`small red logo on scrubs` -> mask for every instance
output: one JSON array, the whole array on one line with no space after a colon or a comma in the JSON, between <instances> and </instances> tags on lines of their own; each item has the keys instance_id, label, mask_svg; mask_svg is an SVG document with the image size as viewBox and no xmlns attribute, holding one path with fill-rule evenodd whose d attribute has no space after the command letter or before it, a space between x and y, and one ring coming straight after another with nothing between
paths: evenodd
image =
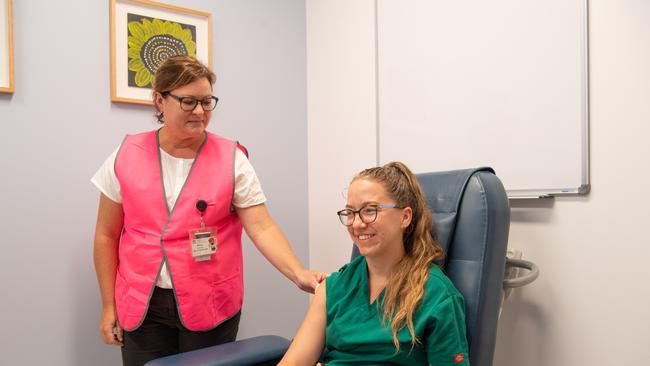
<instances>
[{"instance_id":1,"label":"small red logo on scrubs","mask_svg":"<svg viewBox=\"0 0 650 366\"><path fill-rule=\"evenodd\" d=\"M457 364L464 362L464 354L460 353L454 356L454 363Z\"/></svg>"}]
</instances>

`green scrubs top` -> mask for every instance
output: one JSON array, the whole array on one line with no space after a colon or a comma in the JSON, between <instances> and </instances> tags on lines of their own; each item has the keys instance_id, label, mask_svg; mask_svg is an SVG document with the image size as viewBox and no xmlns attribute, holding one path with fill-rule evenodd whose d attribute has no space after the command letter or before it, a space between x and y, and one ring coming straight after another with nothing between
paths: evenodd
<instances>
[{"instance_id":1,"label":"green scrubs top","mask_svg":"<svg viewBox=\"0 0 650 366\"><path fill-rule=\"evenodd\" d=\"M326 279L326 307L327 311L325 363L329 366L358 364L363 365L442 365L465 366L469 365L466 332L464 302L462 296L436 264L431 266L422 301L413 316L415 333L420 341L419 345L412 349L410 333L405 326L398 333L400 348L399 352L395 352L390 325L382 322L381 303L384 295L383 291L373 304L369 303L368 273L365 257L359 256Z\"/></svg>"}]
</instances>

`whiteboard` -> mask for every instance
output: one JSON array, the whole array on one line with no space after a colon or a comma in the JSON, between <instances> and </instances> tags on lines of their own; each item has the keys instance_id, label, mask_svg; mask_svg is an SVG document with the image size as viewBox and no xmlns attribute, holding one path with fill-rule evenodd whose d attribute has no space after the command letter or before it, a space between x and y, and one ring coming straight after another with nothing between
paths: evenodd
<instances>
[{"instance_id":1,"label":"whiteboard","mask_svg":"<svg viewBox=\"0 0 650 366\"><path fill-rule=\"evenodd\" d=\"M584 194L589 191L588 154L588 119L587 0L482 0L460 1L426 0L376 0L378 164L401 159L417 173L483 166L493 167L505 186L509 197L536 197L561 194Z\"/></svg>"}]
</instances>

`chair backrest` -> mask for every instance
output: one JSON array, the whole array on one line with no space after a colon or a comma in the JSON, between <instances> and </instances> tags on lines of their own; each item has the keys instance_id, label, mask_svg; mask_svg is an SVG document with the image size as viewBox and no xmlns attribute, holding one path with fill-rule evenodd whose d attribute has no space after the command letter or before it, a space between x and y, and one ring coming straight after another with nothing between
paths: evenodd
<instances>
[{"instance_id":1,"label":"chair backrest","mask_svg":"<svg viewBox=\"0 0 650 366\"><path fill-rule=\"evenodd\" d=\"M464 297L466 306L466 319L469 348L469 358L472 366L491 366L495 350L497 325L501 303L510 217L509 203L503 186L490 167L474 169L418 174L417 178L423 189L427 203L433 214L436 227L437 239L445 251L446 255L443 265L446 273ZM359 252L353 247L353 258Z\"/></svg>"}]
</instances>

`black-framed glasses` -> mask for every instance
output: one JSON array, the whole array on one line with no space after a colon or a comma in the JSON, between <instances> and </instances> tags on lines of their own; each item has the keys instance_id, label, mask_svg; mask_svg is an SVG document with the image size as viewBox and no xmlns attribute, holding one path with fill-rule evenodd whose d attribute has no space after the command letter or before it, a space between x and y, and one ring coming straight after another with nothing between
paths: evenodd
<instances>
[{"instance_id":1,"label":"black-framed glasses","mask_svg":"<svg viewBox=\"0 0 650 366\"><path fill-rule=\"evenodd\" d=\"M337 214L342 224L346 226L350 226L354 223L355 217L357 213L363 223L368 224L375 222L377 217L378 211L381 209L397 208L401 209L402 208L394 204L379 204L377 205L372 205L366 206L358 210L346 209L341 210L337 212Z\"/></svg>"},{"instance_id":2,"label":"black-framed glasses","mask_svg":"<svg viewBox=\"0 0 650 366\"><path fill-rule=\"evenodd\" d=\"M185 111L194 111L198 104L200 103L204 111L211 111L215 109L218 102L218 98L214 96L199 100L198 98L188 96L184 97L180 97L173 94L169 92L164 92L160 94L164 97L170 96L179 102L181 109Z\"/></svg>"}]
</instances>

